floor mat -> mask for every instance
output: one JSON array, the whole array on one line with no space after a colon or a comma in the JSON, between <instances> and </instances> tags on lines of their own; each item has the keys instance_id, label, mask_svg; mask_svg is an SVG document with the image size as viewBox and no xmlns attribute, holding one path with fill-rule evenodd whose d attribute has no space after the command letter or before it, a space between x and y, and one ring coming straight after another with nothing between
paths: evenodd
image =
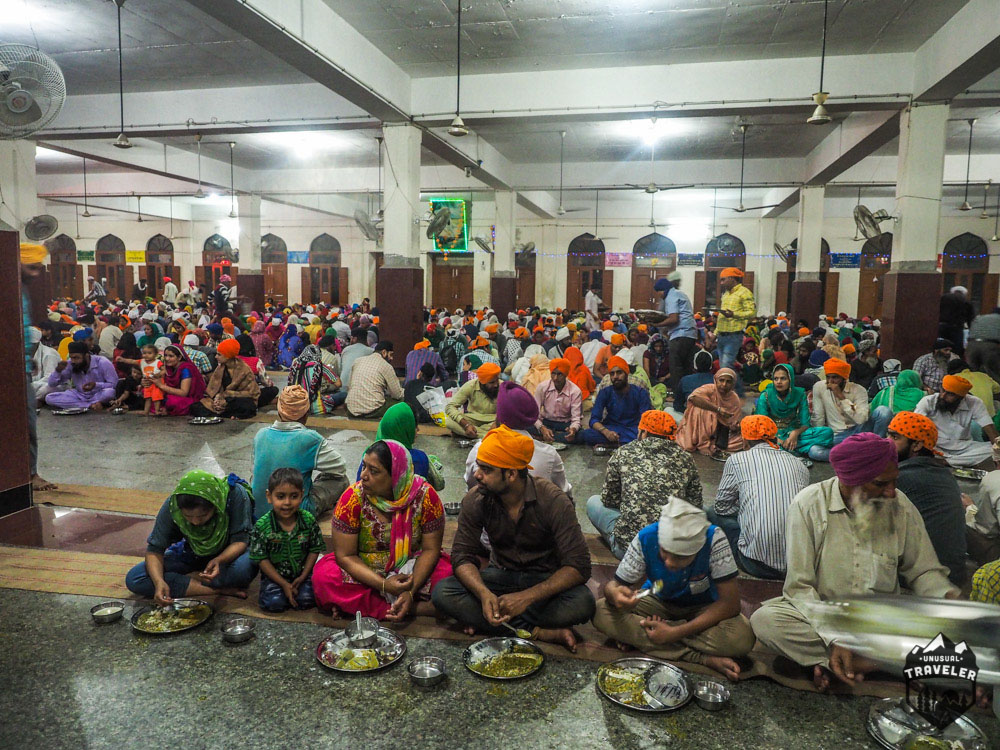
<instances>
[{"instance_id":1,"label":"floor mat","mask_svg":"<svg viewBox=\"0 0 1000 750\"><path fill-rule=\"evenodd\" d=\"M44 592L116 598L138 601L124 586L125 573L141 559L128 556L6 546L0 545L0 587ZM302 612L292 611L275 614L261 612L256 603L258 583L254 581L246 600L229 597L215 597L216 613L231 613L292 622L305 622L342 628L348 620L331 618L313 610ZM811 692L816 691L806 673L782 664L780 657L754 650L750 655L750 665L744 671L742 679L766 677L790 688ZM595 662L613 661L624 654L606 643L604 637L589 624L576 629L583 639L574 655L558 645L539 643L540 647L549 654ZM401 626L387 625L405 636L471 642L476 639L461 632L457 625L429 617L418 617ZM888 697L903 695L902 684L893 682L863 682L854 688L837 684L831 693ZM681 667L692 672L718 677L715 672L699 664L679 663Z\"/></svg>"}]
</instances>

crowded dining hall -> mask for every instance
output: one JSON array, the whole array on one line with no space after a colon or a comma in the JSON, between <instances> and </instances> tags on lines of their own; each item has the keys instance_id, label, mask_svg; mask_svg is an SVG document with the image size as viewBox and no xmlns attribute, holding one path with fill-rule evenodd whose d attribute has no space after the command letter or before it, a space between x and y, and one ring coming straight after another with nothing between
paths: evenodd
<instances>
[{"instance_id":1,"label":"crowded dining hall","mask_svg":"<svg viewBox=\"0 0 1000 750\"><path fill-rule=\"evenodd\" d=\"M401 727L426 748L798 748L1000 750L1000 61L1000 16L995 0L643 0L413 0L216 0L0 0L0 406L7 428L0 483L0 667L5 677L1 746L142 748L181 737L193 747L396 747ZM333 725L302 719L319 710Z\"/></svg>"}]
</instances>

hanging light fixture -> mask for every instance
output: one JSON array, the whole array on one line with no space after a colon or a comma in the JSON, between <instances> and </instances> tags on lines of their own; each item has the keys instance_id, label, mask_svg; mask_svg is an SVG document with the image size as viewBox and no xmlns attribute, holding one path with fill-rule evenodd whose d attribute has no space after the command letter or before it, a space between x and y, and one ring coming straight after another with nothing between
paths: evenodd
<instances>
[{"instance_id":1,"label":"hanging light fixture","mask_svg":"<svg viewBox=\"0 0 1000 750\"><path fill-rule=\"evenodd\" d=\"M205 198L206 195L202 188L201 171L201 145L202 137L201 133L196 135L197 153L197 162L198 184L194 197L201 199Z\"/></svg>"},{"instance_id":2,"label":"hanging light fixture","mask_svg":"<svg viewBox=\"0 0 1000 750\"><path fill-rule=\"evenodd\" d=\"M993 235L990 240L996 242L1000 241L1000 187L998 187L997 201L995 213L995 223Z\"/></svg>"},{"instance_id":3,"label":"hanging light fixture","mask_svg":"<svg viewBox=\"0 0 1000 750\"><path fill-rule=\"evenodd\" d=\"M469 131L460 115L460 94L461 72L461 26L462 0L458 0L457 23L456 67L457 74L456 79L456 115L451 124L448 130L449 135L456 137L460 137L468 135Z\"/></svg>"},{"instance_id":4,"label":"hanging light fixture","mask_svg":"<svg viewBox=\"0 0 1000 750\"><path fill-rule=\"evenodd\" d=\"M119 73L120 117L120 133L112 145L118 148L125 149L133 147L125 133L124 122L123 68L122 48L121 10L126 0L114 0L117 8L118 53Z\"/></svg>"},{"instance_id":5,"label":"hanging light fixture","mask_svg":"<svg viewBox=\"0 0 1000 750\"><path fill-rule=\"evenodd\" d=\"M142 216L141 209L141 195L137 196L138 215L137 222L141 224L144 220Z\"/></svg>"},{"instance_id":6,"label":"hanging light fixture","mask_svg":"<svg viewBox=\"0 0 1000 750\"><path fill-rule=\"evenodd\" d=\"M91 214L89 211L88 202L87 179L86 159L84 156L83 161L83 171L84 193L84 210L81 215L85 218L90 218Z\"/></svg>"},{"instance_id":7,"label":"hanging light fixture","mask_svg":"<svg viewBox=\"0 0 1000 750\"><path fill-rule=\"evenodd\" d=\"M825 56L827 36L828 14L828 0L824 0L823 28L819 90L813 94L812 98L816 105L812 114L807 120L807 124L822 125L830 123L832 119L824 106L830 94L824 91Z\"/></svg>"},{"instance_id":8,"label":"hanging light fixture","mask_svg":"<svg viewBox=\"0 0 1000 750\"><path fill-rule=\"evenodd\" d=\"M235 206L234 172L234 150L236 143L234 142L229 142L230 152L230 163L231 183L231 187L230 191L231 195L231 210L229 214L229 218L233 219L237 218L237 214Z\"/></svg>"},{"instance_id":9,"label":"hanging light fixture","mask_svg":"<svg viewBox=\"0 0 1000 750\"><path fill-rule=\"evenodd\" d=\"M967 120L969 127L969 135L967 151L967 168L964 199L963 203L958 210L963 211L971 211L972 207L968 200L969 184L971 164L971 154L974 126L976 122L976 118L971 118Z\"/></svg>"},{"instance_id":10,"label":"hanging light fixture","mask_svg":"<svg viewBox=\"0 0 1000 750\"><path fill-rule=\"evenodd\" d=\"M988 192L992 184L992 180L988 180L984 187L984 195L982 208L980 216L981 219L985 219L989 218L987 210L987 206Z\"/></svg>"}]
</instances>

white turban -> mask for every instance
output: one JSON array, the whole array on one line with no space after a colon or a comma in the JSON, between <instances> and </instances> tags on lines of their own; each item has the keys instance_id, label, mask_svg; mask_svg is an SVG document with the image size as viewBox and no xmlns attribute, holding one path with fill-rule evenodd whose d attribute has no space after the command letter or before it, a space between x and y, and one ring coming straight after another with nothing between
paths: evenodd
<instances>
[{"instance_id":1,"label":"white turban","mask_svg":"<svg viewBox=\"0 0 1000 750\"><path fill-rule=\"evenodd\" d=\"M42 336L42 331L38 328L34 326L30 326L28 329L28 342L31 344L40 343Z\"/></svg>"},{"instance_id":2,"label":"white turban","mask_svg":"<svg viewBox=\"0 0 1000 750\"><path fill-rule=\"evenodd\" d=\"M200 340L197 335L192 333L185 336L183 343L184 346L200 346Z\"/></svg>"},{"instance_id":3,"label":"white turban","mask_svg":"<svg viewBox=\"0 0 1000 750\"><path fill-rule=\"evenodd\" d=\"M703 510L675 496L670 496L667 504L663 506L658 525L658 543L660 548L675 555L683 557L697 554L706 543L706 533L710 524Z\"/></svg>"}]
</instances>

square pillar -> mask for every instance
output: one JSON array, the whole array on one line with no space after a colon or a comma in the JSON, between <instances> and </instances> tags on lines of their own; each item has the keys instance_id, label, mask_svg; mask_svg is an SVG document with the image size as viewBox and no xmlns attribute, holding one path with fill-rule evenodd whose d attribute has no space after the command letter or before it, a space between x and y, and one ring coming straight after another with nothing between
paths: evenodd
<instances>
[{"instance_id":1,"label":"square pillar","mask_svg":"<svg viewBox=\"0 0 1000 750\"><path fill-rule=\"evenodd\" d=\"M239 265L238 288L240 298L245 301L250 310L262 311L264 306L264 282L261 267L261 196L253 194L237 196L237 207L239 219L239 234L238 243L240 255Z\"/></svg>"},{"instance_id":2,"label":"square pillar","mask_svg":"<svg viewBox=\"0 0 1000 750\"><path fill-rule=\"evenodd\" d=\"M800 189L800 216L799 221L795 278L792 283L790 316L793 322L801 318L806 320L813 327L821 314L822 284L820 275L825 186L806 186Z\"/></svg>"},{"instance_id":3,"label":"square pillar","mask_svg":"<svg viewBox=\"0 0 1000 750\"><path fill-rule=\"evenodd\" d=\"M496 238L490 289L490 303L502 321L509 312L517 310L515 255L516 229L515 223L516 211L516 193L512 191L495 191L496 215Z\"/></svg>"}]
</instances>

